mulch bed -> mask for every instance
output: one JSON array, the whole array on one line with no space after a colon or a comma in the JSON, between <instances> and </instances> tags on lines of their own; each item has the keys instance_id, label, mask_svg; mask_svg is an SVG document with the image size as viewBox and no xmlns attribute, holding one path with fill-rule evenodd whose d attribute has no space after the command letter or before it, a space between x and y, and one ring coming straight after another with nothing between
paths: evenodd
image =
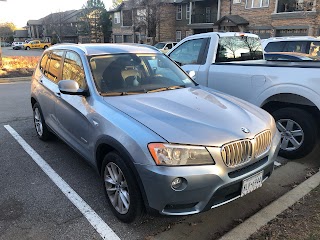
<instances>
[{"instance_id":1,"label":"mulch bed","mask_svg":"<svg viewBox=\"0 0 320 240\"><path fill-rule=\"evenodd\" d=\"M273 220L263 227L256 233L251 236L248 240L316 240L320 240L320 186L319 186L291 207L279 215Z\"/></svg>"}]
</instances>

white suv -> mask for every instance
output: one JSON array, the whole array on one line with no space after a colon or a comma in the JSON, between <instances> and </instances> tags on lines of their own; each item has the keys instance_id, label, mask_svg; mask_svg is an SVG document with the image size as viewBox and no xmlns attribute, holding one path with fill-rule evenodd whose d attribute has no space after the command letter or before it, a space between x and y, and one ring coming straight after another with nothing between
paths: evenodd
<instances>
[{"instance_id":1,"label":"white suv","mask_svg":"<svg viewBox=\"0 0 320 240\"><path fill-rule=\"evenodd\" d=\"M312 56L320 56L320 39L314 37L306 36L302 36L300 37L278 37L266 39L261 41L265 52L298 52L302 53L309 54Z\"/></svg>"},{"instance_id":2,"label":"white suv","mask_svg":"<svg viewBox=\"0 0 320 240\"><path fill-rule=\"evenodd\" d=\"M24 49L24 46L25 42L13 42L12 44L12 48L15 50Z\"/></svg>"},{"instance_id":3,"label":"white suv","mask_svg":"<svg viewBox=\"0 0 320 240\"><path fill-rule=\"evenodd\" d=\"M159 42L153 46L163 53L166 53L167 52L174 47L177 43L178 42Z\"/></svg>"}]
</instances>

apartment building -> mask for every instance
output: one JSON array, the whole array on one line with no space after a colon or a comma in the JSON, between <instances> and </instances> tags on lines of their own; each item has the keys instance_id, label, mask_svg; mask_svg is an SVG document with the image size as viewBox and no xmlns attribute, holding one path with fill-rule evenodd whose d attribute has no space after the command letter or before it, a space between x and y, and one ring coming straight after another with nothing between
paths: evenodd
<instances>
[{"instance_id":1,"label":"apartment building","mask_svg":"<svg viewBox=\"0 0 320 240\"><path fill-rule=\"evenodd\" d=\"M179 41L189 35L206 32L215 31L234 31L251 32L257 34L262 38L278 36L320 36L320 8L316 0L157 0L162 3L161 7L159 21L156 28L156 32L155 41ZM113 14L113 42L133 42L146 41L148 33L142 20L137 25L137 19L143 20L145 9L139 5L139 1L135 1L125 0L119 7L111 11Z\"/></svg>"}]
</instances>

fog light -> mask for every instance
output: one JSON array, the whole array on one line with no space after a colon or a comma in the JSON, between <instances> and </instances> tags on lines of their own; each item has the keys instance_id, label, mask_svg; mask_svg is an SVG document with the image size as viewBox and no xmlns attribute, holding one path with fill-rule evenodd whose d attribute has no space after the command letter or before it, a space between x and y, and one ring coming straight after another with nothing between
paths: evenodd
<instances>
[{"instance_id":1,"label":"fog light","mask_svg":"<svg viewBox=\"0 0 320 240\"><path fill-rule=\"evenodd\" d=\"M181 187L182 183L182 179L178 177L179 178L176 178L173 180L171 185L173 189L179 189Z\"/></svg>"}]
</instances>

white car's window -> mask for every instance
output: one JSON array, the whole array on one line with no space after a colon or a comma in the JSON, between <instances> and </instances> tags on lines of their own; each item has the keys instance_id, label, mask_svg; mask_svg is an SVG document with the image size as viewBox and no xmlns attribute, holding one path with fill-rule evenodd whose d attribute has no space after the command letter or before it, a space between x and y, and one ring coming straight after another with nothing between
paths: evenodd
<instances>
[{"instance_id":1,"label":"white car's window","mask_svg":"<svg viewBox=\"0 0 320 240\"><path fill-rule=\"evenodd\" d=\"M216 58L216 62L220 62L241 61L252 60L263 59L263 52L261 44L260 39L256 37L240 36L232 36L230 37L221 37L219 40L217 53Z\"/></svg>"},{"instance_id":2,"label":"white car's window","mask_svg":"<svg viewBox=\"0 0 320 240\"><path fill-rule=\"evenodd\" d=\"M288 41L286 45L283 50L285 52L295 52L306 53L310 51L307 51L307 46L308 42L306 41Z\"/></svg>"},{"instance_id":3,"label":"white car's window","mask_svg":"<svg viewBox=\"0 0 320 240\"><path fill-rule=\"evenodd\" d=\"M178 47L172 52L170 54L170 58L172 59L181 65L192 64L200 64L200 55L201 51L206 43L207 39L203 38L204 39L196 39L188 41L182 44Z\"/></svg>"}]
</instances>

